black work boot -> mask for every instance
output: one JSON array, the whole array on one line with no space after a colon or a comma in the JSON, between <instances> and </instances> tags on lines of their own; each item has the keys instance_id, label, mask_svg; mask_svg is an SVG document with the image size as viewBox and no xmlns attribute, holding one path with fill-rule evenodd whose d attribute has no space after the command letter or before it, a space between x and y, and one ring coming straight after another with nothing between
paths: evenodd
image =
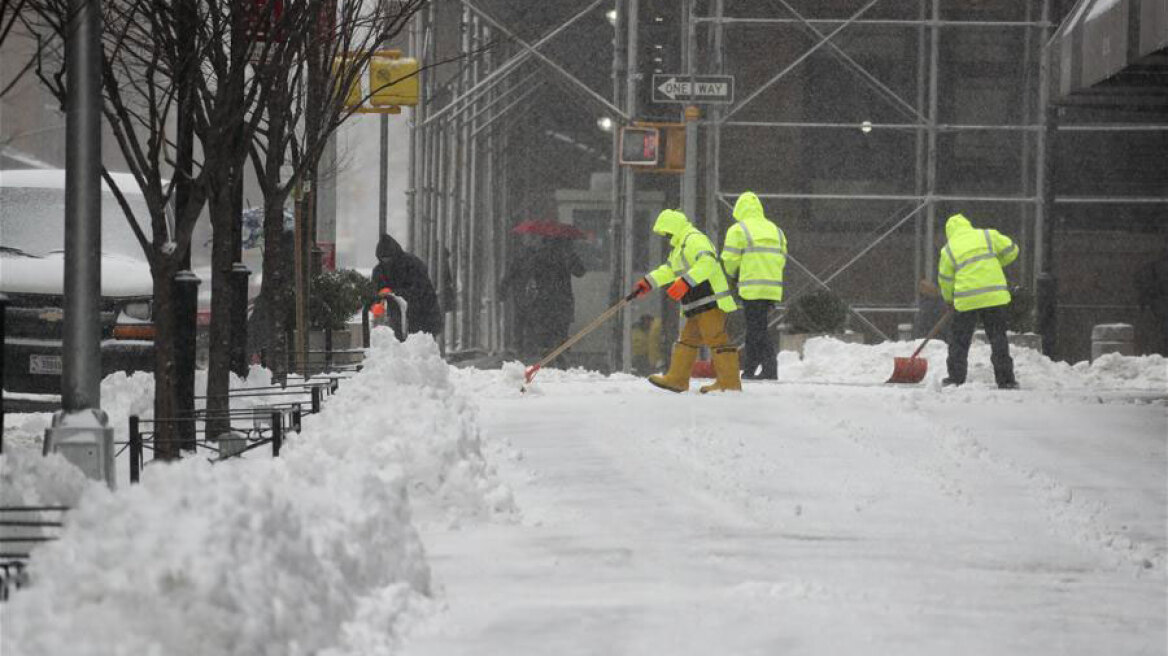
<instances>
[{"instance_id":1,"label":"black work boot","mask_svg":"<svg viewBox=\"0 0 1168 656\"><path fill-rule=\"evenodd\" d=\"M777 380L777 360L773 358L772 359L764 361L758 374L753 378L760 380Z\"/></svg>"},{"instance_id":2,"label":"black work boot","mask_svg":"<svg viewBox=\"0 0 1168 656\"><path fill-rule=\"evenodd\" d=\"M942 386L945 387L953 386L954 387L962 385L964 381L953 379L955 378L947 377L942 380Z\"/></svg>"}]
</instances>

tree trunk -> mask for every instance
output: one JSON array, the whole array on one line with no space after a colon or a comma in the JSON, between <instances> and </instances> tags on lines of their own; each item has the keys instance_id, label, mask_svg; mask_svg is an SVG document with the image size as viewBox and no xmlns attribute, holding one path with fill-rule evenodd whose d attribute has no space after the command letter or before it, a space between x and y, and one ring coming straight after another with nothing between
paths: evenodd
<instances>
[{"instance_id":1,"label":"tree trunk","mask_svg":"<svg viewBox=\"0 0 1168 656\"><path fill-rule=\"evenodd\" d=\"M235 255L232 240L232 221L239 217L232 217L233 201L231 175L227 173L217 177L227 178L213 181L208 202L213 231L212 250L211 300L211 319L209 329L209 353L206 409L208 417L206 424L208 438L213 439L230 430L230 421L226 418L230 408L228 396L230 385L231 310L232 306L231 273Z\"/></svg>"},{"instance_id":2,"label":"tree trunk","mask_svg":"<svg viewBox=\"0 0 1168 656\"><path fill-rule=\"evenodd\" d=\"M262 267L261 296L265 301L266 315L263 319L264 342L268 345L269 360L267 366L271 368L274 376L283 379L287 373L287 350L289 345L285 343L288 315L294 299L291 292L292 254L287 247L287 234L284 229L284 209L281 195L277 198L269 199L265 205L264 240L265 247Z\"/></svg>"},{"instance_id":3,"label":"tree trunk","mask_svg":"<svg viewBox=\"0 0 1168 656\"><path fill-rule=\"evenodd\" d=\"M155 332L154 343L154 376L155 380L154 419L167 419L176 417L177 395L175 360L175 323L173 278L177 268L171 258L159 257L152 268L153 288L152 314ZM178 430L173 422L164 421L154 424L155 458L163 460L179 459Z\"/></svg>"}]
</instances>

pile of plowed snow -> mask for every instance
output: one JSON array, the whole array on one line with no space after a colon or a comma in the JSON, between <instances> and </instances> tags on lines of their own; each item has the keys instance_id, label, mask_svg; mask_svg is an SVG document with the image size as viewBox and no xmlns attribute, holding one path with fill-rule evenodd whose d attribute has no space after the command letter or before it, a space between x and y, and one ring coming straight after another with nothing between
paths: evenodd
<instances>
[{"instance_id":1,"label":"pile of plowed snow","mask_svg":"<svg viewBox=\"0 0 1168 656\"><path fill-rule=\"evenodd\" d=\"M1093 362L1068 363L1053 361L1034 349L1011 345L1017 379L1024 389L1058 391L1147 391L1168 393L1168 359L1158 355L1140 356L1104 355ZM802 358L795 351L783 351L778 354L780 382L831 383L877 385L885 382L893 372L894 358L910 356L921 342L888 342L872 345L848 343L829 337L817 337L806 341ZM508 361L501 369L491 372L455 371L456 380L472 394L493 397L519 396L524 383L524 364ZM577 368L563 370L555 367L539 370L532 384L526 386L526 394L539 396L547 384L633 381L634 377L619 373L609 376ZM970 348L967 382L971 388L995 387L988 344L976 342ZM934 340L927 345L919 357L929 360L928 382L935 388L946 373L947 345Z\"/></svg>"},{"instance_id":2,"label":"pile of plowed snow","mask_svg":"<svg viewBox=\"0 0 1168 656\"><path fill-rule=\"evenodd\" d=\"M280 458L257 456L211 465L204 457L147 466L142 483L113 493L70 475L67 463L24 449L8 450L0 459L5 504L73 503L60 539L34 550L30 570L32 583L3 606L5 655L142 653L169 654L386 654L396 649L401 632L429 603L431 573L413 521L448 521L513 510L511 496L482 458L474 408L450 383L448 369L431 338L417 335L403 345L384 329L376 332L365 370L344 384L319 415L307 417L301 435L289 435Z\"/></svg>"},{"instance_id":3,"label":"pile of plowed snow","mask_svg":"<svg viewBox=\"0 0 1168 656\"><path fill-rule=\"evenodd\" d=\"M1104 355L1093 362L1081 362L1073 365L1052 360L1032 348L1011 346L1010 353L1014 360L1016 377L1023 388L1042 390L1147 390L1168 391L1168 359L1158 355L1140 356ZM894 357L909 357L920 342L889 342L873 345L850 344L828 337L819 337L806 341L802 361L797 353L785 350L779 357L779 380L788 381L866 383L884 382L892 371ZM989 344L975 342L970 349L967 383L994 385ZM947 346L940 342L930 342L919 356L928 359L930 377L945 376Z\"/></svg>"}]
</instances>

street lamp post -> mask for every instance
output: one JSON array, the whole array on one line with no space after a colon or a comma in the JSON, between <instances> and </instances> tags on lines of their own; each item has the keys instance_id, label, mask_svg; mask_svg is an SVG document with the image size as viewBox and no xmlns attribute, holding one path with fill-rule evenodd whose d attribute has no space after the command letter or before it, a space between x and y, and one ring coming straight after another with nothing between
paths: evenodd
<instances>
[{"instance_id":1,"label":"street lamp post","mask_svg":"<svg viewBox=\"0 0 1168 656\"><path fill-rule=\"evenodd\" d=\"M113 433L105 413L100 409L101 345L100 305L101 301L101 80L101 19L100 0L71 0L66 43L66 160L64 318L62 385L62 409L54 415L51 427L46 430L44 450L59 453L82 469L89 477L105 481L112 489L115 485L113 458Z\"/></svg>"}]
</instances>

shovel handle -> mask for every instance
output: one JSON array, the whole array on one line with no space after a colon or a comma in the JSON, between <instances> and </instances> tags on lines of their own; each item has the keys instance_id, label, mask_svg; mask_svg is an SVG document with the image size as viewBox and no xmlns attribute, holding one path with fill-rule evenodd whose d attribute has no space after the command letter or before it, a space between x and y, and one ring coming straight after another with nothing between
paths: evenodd
<instances>
[{"instance_id":1,"label":"shovel handle","mask_svg":"<svg viewBox=\"0 0 1168 656\"><path fill-rule=\"evenodd\" d=\"M915 350L910 359L915 359L927 344L930 341L938 334L944 325L954 312L954 310L951 305L936 323L920 346Z\"/></svg>"}]
</instances>

